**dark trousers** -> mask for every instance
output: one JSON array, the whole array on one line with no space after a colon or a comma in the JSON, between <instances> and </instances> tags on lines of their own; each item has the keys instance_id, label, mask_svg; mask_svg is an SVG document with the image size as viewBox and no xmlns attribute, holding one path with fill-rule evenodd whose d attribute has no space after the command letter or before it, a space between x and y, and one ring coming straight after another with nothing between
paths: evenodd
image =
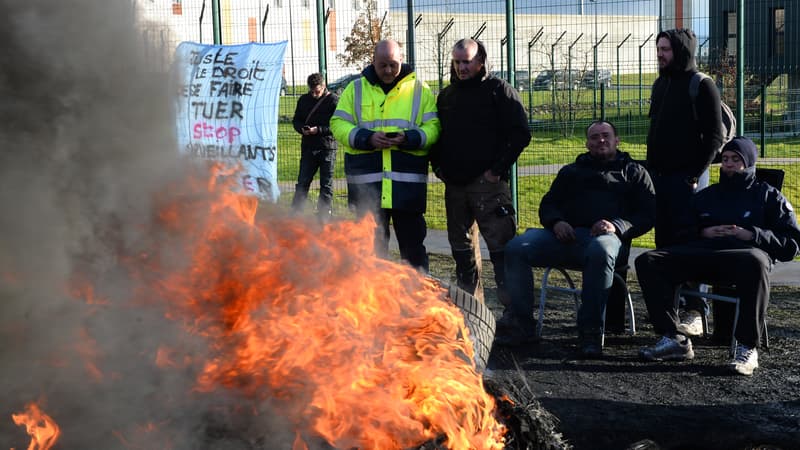
<instances>
[{"instance_id":1,"label":"dark trousers","mask_svg":"<svg viewBox=\"0 0 800 450\"><path fill-rule=\"evenodd\" d=\"M393 209L376 209L366 207L363 203L355 204L357 216L362 217L368 213L372 213L377 223L375 234L375 251L377 256L385 259L388 255L388 251L390 235L390 222L394 229L400 253L401 258L406 261L413 267L426 273L429 269L429 261L424 241L427 234L427 226L423 213Z\"/></svg>"},{"instance_id":2,"label":"dark trousers","mask_svg":"<svg viewBox=\"0 0 800 450\"><path fill-rule=\"evenodd\" d=\"M516 218L512 203L509 183L502 180L496 183L489 182L482 175L466 185L445 184L445 202L447 221L448 238L456 265L456 273L459 287L474 295L480 287L480 278L481 272L477 232L484 237L494 269L495 280L501 303L510 302L505 292L505 246L516 234Z\"/></svg>"},{"instance_id":3,"label":"dark trousers","mask_svg":"<svg viewBox=\"0 0 800 450\"><path fill-rule=\"evenodd\" d=\"M293 210L301 210L305 203L311 183L318 169L320 173L320 192L318 200L318 214L330 214L333 195L333 182L334 168L336 156L336 150L302 150L301 155L299 172L295 191L292 203Z\"/></svg>"},{"instance_id":4,"label":"dark trousers","mask_svg":"<svg viewBox=\"0 0 800 450\"><path fill-rule=\"evenodd\" d=\"M761 327L769 301L769 275L772 265L769 255L760 249L713 249L714 241L700 241L647 252L638 257L635 262L637 275L647 307L650 320L657 334L674 336L679 322L677 302L674 295L676 287L688 281L725 285L735 285L734 293L740 300L740 313L734 335L739 342L749 347L757 347L763 331Z\"/></svg>"},{"instance_id":5,"label":"dark trousers","mask_svg":"<svg viewBox=\"0 0 800 450\"><path fill-rule=\"evenodd\" d=\"M679 242L676 235L683 220L682 216L686 213L688 205L695 191L694 187L687 183L688 174L682 173L666 174L650 173L656 193L656 220L654 229L656 249L659 249L678 244ZM695 310L703 313L707 313L708 306L703 299L695 297L687 297L682 308L688 310ZM708 185L708 170L703 175L704 183L698 183L698 190L704 188ZM695 290L699 286L690 286Z\"/></svg>"}]
</instances>

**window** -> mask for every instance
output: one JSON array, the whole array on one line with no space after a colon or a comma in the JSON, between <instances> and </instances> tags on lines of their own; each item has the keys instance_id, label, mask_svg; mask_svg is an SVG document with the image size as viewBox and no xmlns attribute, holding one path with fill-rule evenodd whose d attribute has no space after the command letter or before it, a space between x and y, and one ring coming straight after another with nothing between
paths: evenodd
<instances>
[{"instance_id":1,"label":"window","mask_svg":"<svg viewBox=\"0 0 800 450\"><path fill-rule=\"evenodd\" d=\"M352 9L357 11L361 9L361 0L353 0L352 5Z\"/></svg>"},{"instance_id":2,"label":"window","mask_svg":"<svg viewBox=\"0 0 800 450\"><path fill-rule=\"evenodd\" d=\"M728 56L735 56L737 51L737 16L736 12L729 12L725 14L727 18L725 30L726 40L726 48Z\"/></svg>"},{"instance_id":3,"label":"window","mask_svg":"<svg viewBox=\"0 0 800 450\"><path fill-rule=\"evenodd\" d=\"M785 8L773 8L772 20L773 24L772 31L772 56L783 56L785 48Z\"/></svg>"}]
</instances>

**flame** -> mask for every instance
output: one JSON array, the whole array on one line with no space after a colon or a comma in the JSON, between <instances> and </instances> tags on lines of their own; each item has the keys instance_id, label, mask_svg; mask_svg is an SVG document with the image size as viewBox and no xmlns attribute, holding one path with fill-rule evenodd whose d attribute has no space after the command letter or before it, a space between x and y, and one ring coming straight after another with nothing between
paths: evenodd
<instances>
[{"instance_id":1,"label":"flame","mask_svg":"<svg viewBox=\"0 0 800 450\"><path fill-rule=\"evenodd\" d=\"M59 426L46 414L42 411L36 403L29 403L26 407L24 412L16 414L12 414L12 419L17 426L25 426L27 434L32 438L27 450L46 450L51 449L58 439L60 432Z\"/></svg>"},{"instance_id":2,"label":"flame","mask_svg":"<svg viewBox=\"0 0 800 450\"><path fill-rule=\"evenodd\" d=\"M452 449L503 449L504 427L493 417L494 399L486 393L472 361L473 351L461 312L447 300L444 288L408 266L376 258L373 251L374 221L370 216L358 222L339 222L320 227L281 217L276 206L263 206L256 215L256 202L209 182L202 197L186 191L158 211L159 230L168 238L162 246L128 260L140 273L136 276L156 290L158 295L141 294L167 303L166 315L207 340L211 355L200 362L196 391L234 390L260 401L275 402L296 429L295 449L308 448L304 437L323 439L336 448L398 449L417 446L434 439ZM161 367L175 366L173 356L162 352L157 358ZM188 263L175 265L175 255L187 255Z\"/></svg>"}]
</instances>

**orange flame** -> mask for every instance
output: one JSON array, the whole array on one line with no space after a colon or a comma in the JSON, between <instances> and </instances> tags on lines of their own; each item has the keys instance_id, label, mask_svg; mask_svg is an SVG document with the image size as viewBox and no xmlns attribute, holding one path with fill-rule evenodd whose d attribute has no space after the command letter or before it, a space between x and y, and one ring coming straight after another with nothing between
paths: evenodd
<instances>
[{"instance_id":1,"label":"orange flame","mask_svg":"<svg viewBox=\"0 0 800 450\"><path fill-rule=\"evenodd\" d=\"M275 402L294 425L297 437L292 448L307 448L301 436L321 437L337 448L399 449L416 446L433 439L444 439L444 445L452 449L503 449L504 427L493 417L494 400L486 391L472 361L473 351L461 312L446 299L447 292L434 281L405 266L377 258L372 251L374 222L370 217L358 222L337 222L321 228L278 217L277 208L265 205L256 217L253 202L210 183L203 199L186 194L160 211L157 217L171 244L130 260L142 272L138 277L151 283L168 305L168 316L208 339L211 355L203 363L196 390L203 392L225 388L237 390L255 399ZM176 266L174 254L188 254L189 263ZM160 363L167 368L172 358L161 357Z\"/></svg>"},{"instance_id":2,"label":"orange flame","mask_svg":"<svg viewBox=\"0 0 800 450\"><path fill-rule=\"evenodd\" d=\"M58 439L60 432L59 426L34 403L29 403L26 407L24 412L17 414L12 414L12 418L15 424L19 426L25 426L27 434L32 438L27 450L46 450L51 449Z\"/></svg>"}]
</instances>

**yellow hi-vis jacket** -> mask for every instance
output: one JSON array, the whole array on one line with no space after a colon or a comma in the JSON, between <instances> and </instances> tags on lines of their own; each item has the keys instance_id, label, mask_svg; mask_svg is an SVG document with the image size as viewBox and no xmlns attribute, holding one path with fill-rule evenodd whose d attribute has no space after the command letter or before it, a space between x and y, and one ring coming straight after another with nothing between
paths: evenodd
<instances>
[{"instance_id":1,"label":"yellow hi-vis jacket","mask_svg":"<svg viewBox=\"0 0 800 450\"><path fill-rule=\"evenodd\" d=\"M406 75L386 94L376 79L374 84L367 78L375 75L370 66L365 72L369 75L362 76L350 83L341 94L337 108L330 122L331 131L345 151L345 170L348 186L348 199L351 205L419 212L424 212L426 207L428 160L428 149L439 138L440 128L434 96L427 84L417 79L413 71ZM404 131L407 141L403 146L384 149L372 149L367 141L375 131Z\"/></svg>"}]
</instances>

